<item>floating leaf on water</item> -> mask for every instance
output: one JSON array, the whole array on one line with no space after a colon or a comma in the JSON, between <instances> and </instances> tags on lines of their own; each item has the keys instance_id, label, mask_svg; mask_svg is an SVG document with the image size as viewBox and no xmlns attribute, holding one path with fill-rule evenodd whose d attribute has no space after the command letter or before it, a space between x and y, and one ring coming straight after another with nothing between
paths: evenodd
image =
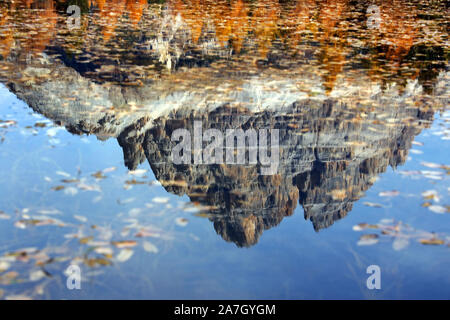
<instances>
[{"instance_id":1,"label":"floating leaf on water","mask_svg":"<svg viewBox=\"0 0 450 320\"><path fill-rule=\"evenodd\" d=\"M127 240L125 241L114 241L110 242L113 243L111 244L118 248L124 248L133 247L137 245L137 242L132 240Z\"/></svg>"},{"instance_id":2,"label":"floating leaf on water","mask_svg":"<svg viewBox=\"0 0 450 320\"><path fill-rule=\"evenodd\" d=\"M0 273L1 273L9 269L10 267L10 263L6 261L0 261Z\"/></svg>"},{"instance_id":3,"label":"floating leaf on water","mask_svg":"<svg viewBox=\"0 0 450 320\"><path fill-rule=\"evenodd\" d=\"M433 199L438 202L439 202L438 192L435 190L428 190L421 193L421 194L426 200L430 200Z\"/></svg>"},{"instance_id":4,"label":"floating leaf on water","mask_svg":"<svg viewBox=\"0 0 450 320\"><path fill-rule=\"evenodd\" d=\"M175 221L178 226L185 227L188 223L188 219L180 217L178 219L177 217Z\"/></svg>"},{"instance_id":5,"label":"floating leaf on water","mask_svg":"<svg viewBox=\"0 0 450 320\"><path fill-rule=\"evenodd\" d=\"M73 196L77 194L78 193L78 189L77 189L73 187L68 187L64 189L64 194Z\"/></svg>"},{"instance_id":6,"label":"floating leaf on water","mask_svg":"<svg viewBox=\"0 0 450 320\"><path fill-rule=\"evenodd\" d=\"M444 178L440 175L428 174L424 174L424 177L429 179L436 180L441 180Z\"/></svg>"},{"instance_id":7,"label":"floating leaf on water","mask_svg":"<svg viewBox=\"0 0 450 320\"><path fill-rule=\"evenodd\" d=\"M107 266L112 265L112 262L110 260L103 258L90 258L88 259L84 259L83 261L86 265L90 267L103 266Z\"/></svg>"},{"instance_id":8,"label":"floating leaf on water","mask_svg":"<svg viewBox=\"0 0 450 320\"><path fill-rule=\"evenodd\" d=\"M18 221L14 223L14 226L20 229L24 229L26 228L26 224L25 223L21 221Z\"/></svg>"},{"instance_id":9,"label":"floating leaf on water","mask_svg":"<svg viewBox=\"0 0 450 320\"><path fill-rule=\"evenodd\" d=\"M419 239L419 241L421 244L428 245L440 245L444 244L444 240L439 239L435 238L431 239Z\"/></svg>"},{"instance_id":10,"label":"floating leaf on water","mask_svg":"<svg viewBox=\"0 0 450 320\"><path fill-rule=\"evenodd\" d=\"M61 182L66 183L77 183L81 180L77 179L62 179Z\"/></svg>"},{"instance_id":11,"label":"floating leaf on water","mask_svg":"<svg viewBox=\"0 0 450 320\"><path fill-rule=\"evenodd\" d=\"M75 233L72 233L64 235L64 238L68 239L72 239L80 237L79 236L79 235Z\"/></svg>"},{"instance_id":12,"label":"floating leaf on water","mask_svg":"<svg viewBox=\"0 0 450 320\"><path fill-rule=\"evenodd\" d=\"M128 174L131 175L137 176L141 176L147 172L147 170L145 169L137 169L135 170L129 171Z\"/></svg>"},{"instance_id":13,"label":"floating leaf on water","mask_svg":"<svg viewBox=\"0 0 450 320\"><path fill-rule=\"evenodd\" d=\"M160 203L163 204L168 202L169 200L169 198L167 197L156 197L151 200L156 203Z\"/></svg>"},{"instance_id":14,"label":"floating leaf on water","mask_svg":"<svg viewBox=\"0 0 450 320\"><path fill-rule=\"evenodd\" d=\"M369 224L365 223L360 223L360 224L353 226L353 230L356 231L361 231L367 229L378 229L378 225Z\"/></svg>"},{"instance_id":15,"label":"floating leaf on water","mask_svg":"<svg viewBox=\"0 0 450 320\"><path fill-rule=\"evenodd\" d=\"M443 165L430 162L421 162L422 165L430 168L442 168L443 166Z\"/></svg>"},{"instance_id":16,"label":"floating leaf on water","mask_svg":"<svg viewBox=\"0 0 450 320\"><path fill-rule=\"evenodd\" d=\"M55 191L59 191L64 189L65 187L66 186L59 185L51 188L51 189Z\"/></svg>"},{"instance_id":17,"label":"floating leaf on water","mask_svg":"<svg viewBox=\"0 0 450 320\"><path fill-rule=\"evenodd\" d=\"M56 174L62 176L67 177L65 178L69 178L72 176L68 173L63 171L56 171Z\"/></svg>"},{"instance_id":18,"label":"floating leaf on water","mask_svg":"<svg viewBox=\"0 0 450 320\"><path fill-rule=\"evenodd\" d=\"M405 249L409 244L409 239L404 237L396 237L394 241L393 242L392 246L395 251L399 251Z\"/></svg>"},{"instance_id":19,"label":"floating leaf on water","mask_svg":"<svg viewBox=\"0 0 450 320\"><path fill-rule=\"evenodd\" d=\"M127 204L132 202L135 201L135 198L129 198L122 200L118 200L118 203L121 204Z\"/></svg>"},{"instance_id":20,"label":"floating leaf on water","mask_svg":"<svg viewBox=\"0 0 450 320\"><path fill-rule=\"evenodd\" d=\"M115 171L117 168L118 167L108 167L110 168L105 168L103 171L103 173L107 173Z\"/></svg>"},{"instance_id":21,"label":"floating leaf on water","mask_svg":"<svg viewBox=\"0 0 450 320\"><path fill-rule=\"evenodd\" d=\"M30 272L29 279L30 281L35 282L40 280L45 277L46 277L46 273L43 271L39 269L40 270L37 270Z\"/></svg>"},{"instance_id":22,"label":"floating leaf on water","mask_svg":"<svg viewBox=\"0 0 450 320\"><path fill-rule=\"evenodd\" d=\"M370 207L381 208L384 206L378 203L368 202L363 202L363 204Z\"/></svg>"},{"instance_id":23,"label":"floating leaf on water","mask_svg":"<svg viewBox=\"0 0 450 320\"><path fill-rule=\"evenodd\" d=\"M16 125L17 123L16 121L12 120L0 120L0 127L1 127L5 128L9 126Z\"/></svg>"},{"instance_id":24,"label":"floating leaf on water","mask_svg":"<svg viewBox=\"0 0 450 320\"><path fill-rule=\"evenodd\" d=\"M379 236L376 234L364 234L366 235L362 235L357 243L357 245L361 246L372 245L373 245L379 242Z\"/></svg>"},{"instance_id":25,"label":"floating leaf on water","mask_svg":"<svg viewBox=\"0 0 450 320\"><path fill-rule=\"evenodd\" d=\"M116 257L117 261L122 262L124 262L128 260L133 256L134 252L133 250L126 248L128 249L122 249L118 254Z\"/></svg>"},{"instance_id":26,"label":"floating leaf on water","mask_svg":"<svg viewBox=\"0 0 450 320\"><path fill-rule=\"evenodd\" d=\"M92 201L93 203L97 203L102 200L103 197L101 196L97 196L93 198Z\"/></svg>"},{"instance_id":27,"label":"floating leaf on water","mask_svg":"<svg viewBox=\"0 0 450 320\"><path fill-rule=\"evenodd\" d=\"M102 171L99 171L91 175L97 179L104 179L107 177L105 176L104 176Z\"/></svg>"},{"instance_id":28,"label":"floating leaf on water","mask_svg":"<svg viewBox=\"0 0 450 320\"><path fill-rule=\"evenodd\" d=\"M82 183L77 184L77 187L80 189L87 191L92 191L101 192L101 190L100 186L96 185L89 185L85 183L82 182Z\"/></svg>"},{"instance_id":29,"label":"floating leaf on water","mask_svg":"<svg viewBox=\"0 0 450 320\"><path fill-rule=\"evenodd\" d=\"M133 179L125 181L125 184L130 185L142 185L147 183L144 181L139 181L135 179Z\"/></svg>"},{"instance_id":30,"label":"floating leaf on water","mask_svg":"<svg viewBox=\"0 0 450 320\"><path fill-rule=\"evenodd\" d=\"M36 218L32 219L24 219L20 220L15 223L15 226L22 229L27 228L25 227L29 225L36 226L55 225L60 227L65 226L65 225L66 224L59 220L47 218L40 219Z\"/></svg>"},{"instance_id":31,"label":"floating leaf on water","mask_svg":"<svg viewBox=\"0 0 450 320\"><path fill-rule=\"evenodd\" d=\"M127 213L131 216L134 217L140 214L142 210L143 209L137 208L133 208Z\"/></svg>"},{"instance_id":32,"label":"floating leaf on water","mask_svg":"<svg viewBox=\"0 0 450 320\"><path fill-rule=\"evenodd\" d=\"M0 276L0 284L4 285L8 285L16 281L19 275L18 273L14 271L10 271Z\"/></svg>"},{"instance_id":33,"label":"floating leaf on water","mask_svg":"<svg viewBox=\"0 0 450 320\"><path fill-rule=\"evenodd\" d=\"M46 127L47 124L43 122L36 122L34 125L35 127L42 128Z\"/></svg>"},{"instance_id":34,"label":"floating leaf on water","mask_svg":"<svg viewBox=\"0 0 450 320\"><path fill-rule=\"evenodd\" d=\"M86 217L78 215L74 215L74 218L81 222L86 223L88 220Z\"/></svg>"},{"instance_id":35,"label":"floating leaf on water","mask_svg":"<svg viewBox=\"0 0 450 320\"><path fill-rule=\"evenodd\" d=\"M391 190L393 191L387 191L381 192L380 191L379 196L384 197L394 197L399 195L400 193L400 192L396 190Z\"/></svg>"},{"instance_id":36,"label":"floating leaf on water","mask_svg":"<svg viewBox=\"0 0 450 320\"><path fill-rule=\"evenodd\" d=\"M96 247L94 250L96 253L101 254L109 258L112 258L113 253L113 249L109 247Z\"/></svg>"},{"instance_id":37,"label":"floating leaf on water","mask_svg":"<svg viewBox=\"0 0 450 320\"><path fill-rule=\"evenodd\" d=\"M56 209L42 209L44 210L39 210L38 213L45 215L54 215L61 214L61 211L60 211Z\"/></svg>"},{"instance_id":38,"label":"floating leaf on water","mask_svg":"<svg viewBox=\"0 0 450 320\"><path fill-rule=\"evenodd\" d=\"M32 298L26 295L22 294L18 295L10 295L5 297L6 300L32 300Z\"/></svg>"},{"instance_id":39,"label":"floating leaf on water","mask_svg":"<svg viewBox=\"0 0 450 320\"><path fill-rule=\"evenodd\" d=\"M160 237L160 234L155 232L150 231L143 229L141 230L139 230L135 235L135 237Z\"/></svg>"},{"instance_id":40,"label":"floating leaf on water","mask_svg":"<svg viewBox=\"0 0 450 320\"><path fill-rule=\"evenodd\" d=\"M57 132L61 130L65 130L61 127L55 127L48 129L46 132L46 134L50 137L52 137L56 136Z\"/></svg>"},{"instance_id":41,"label":"floating leaf on water","mask_svg":"<svg viewBox=\"0 0 450 320\"><path fill-rule=\"evenodd\" d=\"M158 253L159 251L157 247L153 244L147 241L144 241L143 244L143 249L147 252L154 253Z\"/></svg>"},{"instance_id":42,"label":"floating leaf on water","mask_svg":"<svg viewBox=\"0 0 450 320\"><path fill-rule=\"evenodd\" d=\"M429 208L428 209L433 212L440 214L442 214L448 212L447 208L439 205L431 205L427 207Z\"/></svg>"},{"instance_id":43,"label":"floating leaf on water","mask_svg":"<svg viewBox=\"0 0 450 320\"><path fill-rule=\"evenodd\" d=\"M95 238L92 236L88 236L90 237L84 237L79 239L79 243L82 244L87 244Z\"/></svg>"},{"instance_id":44,"label":"floating leaf on water","mask_svg":"<svg viewBox=\"0 0 450 320\"><path fill-rule=\"evenodd\" d=\"M5 220L10 219L10 216L4 212L0 210L0 219Z\"/></svg>"},{"instance_id":45,"label":"floating leaf on water","mask_svg":"<svg viewBox=\"0 0 450 320\"><path fill-rule=\"evenodd\" d=\"M44 289L45 287L42 283L41 285L37 285L34 290L34 294L39 295L43 295L44 293Z\"/></svg>"},{"instance_id":46,"label":"floating leaf on water","mask_svg":"<svg viewBox=\"0 0 450 320\"><path fill-rule=\"evenodd\" d=\"M121 236L123 237L127 237L130 233L130 229L128 228L123 228L120 233Z\"/></svg>"}]
</instances>

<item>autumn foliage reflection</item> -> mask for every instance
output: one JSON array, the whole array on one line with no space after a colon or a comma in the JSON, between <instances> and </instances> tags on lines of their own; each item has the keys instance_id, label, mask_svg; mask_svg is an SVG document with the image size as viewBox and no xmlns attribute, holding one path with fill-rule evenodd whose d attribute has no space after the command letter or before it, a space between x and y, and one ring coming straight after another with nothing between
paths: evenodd
<instances>
[{"instance_id":1,"label":"autumn foliage reflection","mask_svg":"<svg viewBox=\"0 0 450 320\"><path fill-rule=\"evenodd\" d=\"M325 91L331 92L339 75L347 63L353 51L365 48L374 51L381 50L389 68L393 70L401 69L403 61L420 37L418 27L419 15L415 6L406 1L373 1L380 9L381 24L376 28L366 28L368 3L359 3L356 7L347 0L299 0L295 1L261 0L256 1L236 0L169 0L160 5L146 0L81 0L77 1L27 0L17 0L13 2L2 2L0 8L0 53L5 59L9 54L12 47L17 45L32 53L43 52L50 44L60 30L66 32L65 19L66 15L64 11L68 4L83 3L88 11L82 13L92 15L89 23L93 30L100 31L102 44L119 42L124 35L117 31L125 28L147 32L152 25L148 20L170 16L172 20L181 19L181 29L189 35L191 48L197 46L202 48L202 41L213 34L216 42L222 48L230 48L230 54L236 56L246 55L262 60L270 59L271 54L280 50L295 57L304 54L304 43L318 44L319 48L314 63L320 64ZM369 73L375 77L386 70L377 61L371 63ZM79 37L86 39L87 27L84 23ZM356 48L354 37L359 37ZM380 57L375 52L373 61ZM20 9L36 9L34 11ZM355 29L359 34L352 33Z\"/></svg>"}]
</instances>

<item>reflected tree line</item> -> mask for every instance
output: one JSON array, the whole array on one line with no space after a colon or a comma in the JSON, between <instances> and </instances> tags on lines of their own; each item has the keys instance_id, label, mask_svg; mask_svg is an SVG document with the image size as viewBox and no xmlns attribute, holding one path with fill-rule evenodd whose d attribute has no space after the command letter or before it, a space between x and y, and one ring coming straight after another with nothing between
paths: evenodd
<instances>
[{"instance_id":1,"label":"reflected tree line","mask_svg":"<svg viewBox=\"0 0 450 320\"><path fill-rule=\"evenodd\" d=\"M0 1L0 53L4 60L9 56L11 48L19 47L30 53L39 53L57 47L68 63L81 72L92 71L90 76L96 77L94 70L102 64L125 65L130 64L155 65L158 72L144 75L141 79L156 78L167 69L207 65L213 61L224 59L230 63L245 66L244 62L261 69L273 67L295 69L296 63L310 63L320 65L324 89L330 93L344 68L365 68L373 79L385 83L394 81L404 86L408 79L418 79L426 90L431 90L433 82L440 70L445 69L448 58L446 19L447 8L444 1L360 1L338 0L334 1L308 0L289 1L267 0L250 1L238 0L181 0L159 1L135 0L77 0L69 1L33 0ZM81 30L69 31L66 25L66 9L71 4L79 5L82 13ZM379 10L379 19L375 27L368 26L368 7L375 4ZM125 71L111 80L137 84L135 77L128 77ZM87 62L78 63L82 55L88 53L94 57ZM178 29L174 31L174 25L181 24ZM156 56L149 60L152 52ZM97 58L97 63L91 64Z\"/></svg>"}]
</instances>

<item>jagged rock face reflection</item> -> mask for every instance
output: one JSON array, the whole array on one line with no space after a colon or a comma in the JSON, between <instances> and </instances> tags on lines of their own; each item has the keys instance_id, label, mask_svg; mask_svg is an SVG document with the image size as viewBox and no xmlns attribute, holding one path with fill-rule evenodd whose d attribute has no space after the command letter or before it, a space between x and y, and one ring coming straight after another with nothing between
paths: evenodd
<instances>
[{"instance_id":1,"label":"jagged rock face reflection","mask_svg":"<svg viewBox=\"0 0 450 320\"><path fill-rule=\"evenodd\" d=\"M145 123L145 119L140 120L119 136L119 143L124 148L125 162L131 170L146 157L156 177L168 192L180 195L188 195L191 200L202 208L213 223L216 230L225 240L234 242L239 246L249 246L256 243L263 231L279 224L284 217L292 215L298 203L303 207L305 218L311 221L316 231L330 226L333 222L346 216L354 204L372 184L378 174L385 171L388 165L395 167L404 162L414 137L433 116L432 110L424 111L406 106L397 108L379 107L376 113L371 113L364 122L357 118L364 114L364 108L352 108L333 100L322 102L308 100L294 104L282 114L267 112L255 113L224 107L207 114L196 113L178 114L156 120L154 126L143 134L136 134ZM204 130L214 128L224 132L228 129L278 129L280 133L280 164L276 175L260 175L259 165L243 165L215 164L211 165L175 164L171 161L171 152L176 143L171 138L174 129L187 128L193 136L193 121L201 121ZM382 120L374 114L382 115L383 120L390 119L391 123Z\"/></svg>"}]
</instances>

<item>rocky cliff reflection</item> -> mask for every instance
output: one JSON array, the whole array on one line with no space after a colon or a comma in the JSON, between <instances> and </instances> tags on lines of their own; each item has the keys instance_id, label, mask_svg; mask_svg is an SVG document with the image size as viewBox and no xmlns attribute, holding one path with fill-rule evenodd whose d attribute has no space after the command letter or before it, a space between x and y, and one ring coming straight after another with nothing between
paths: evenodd
<instances>
[{"instance_id":1,"label":"rocky cliff reflection","mask_svg":"<svg viewBox=\"0 0 450 320\"><path fill-rule=\"evenodd\" d=\"M119 136L119 141L125 152L125 161L131 168L144 159L148 160L157 178L167 191L180 195L187 194L192 201L204 207L217 232L226 240L235 242L239 246L248 246L256 243L264 230L279 224L284 217L292 214L299 203L303 208L305 218L311 221L316 231L331 226L333 222L346 216L352 206L372 184L378 174L385 171L388 165L395 167L404 162L414 137L433 115L431 110L423 112L416 108L394 111L389 108L377 111L385 117L382 121L369 114L364 122L358 119L362 111L352 110L336 101L328 100L320 103L309 100L295 103L283 115L269 112L255 113L240 113L234 109L221 108L205 115L191 114L183 117L158 119L155 126L141 135L136 134L138 129L135 125ZM174 165L169 157L175 143L171 141L172 131L177 128L189 128L193 135L193 120L202 120L205 128L214 128L224 131L229 128L255 129L264 128L275 128L280 130L280 164L276 175L260 175L258 166L245 165Z\"/></svg>"},{"instance_id":2,"label":"rocky cliff reflection","mask_svg":"<svg viewBox=\"0 0 450 320\"><path fill-rule=\"evenodd\" d=\"M83 20L83 33L71 33L63 28L56 30L59 17L52 1L35 16L33 26L45 25L48 32L37 32L36 39L18 39L16 47L8 34L3 35L2 56L0 76L3 82L32 108L76 134L95 134L99 139L116 138L123 149L126 166L131 170L147 160L156 177L168 192L189 197L213 223L218 234L239 246L250 246L256 243L263 231L277 225L300 205L316 231L325 228L349 214L353 205L388 166L396 167L405 161L414 136L432 120L436 106L444 106L448 87L445 47L441 46L439 25L430 23L435 37L427 44L415 42L416 35L424 31L413 27L417 12L387 6L381 7L386 18L380 32L374 30L371 38L353 38L352 29L342 17L351 14L346 1L305 1L282 5L275 1L262 1L260 6L238 1L230 7L228 2L218 2L212 11L205 0L192 7L181 1L169 1L167 11L146 6L142 0L134 3L114 1L104 8L104 1L98 1L94 16ZM204 129L278 129L280 133L280 164L276 175L261 176L258 165L175 165L169 156L176 142L171 141L172 132L179 127L192 131L193 120L201 120ZM3 6L2 25L7 25L24 34L28 27L14 19L17 11ZM387 41L397 20L402 22L397 31L400 35ZM95 32L108 13L112 20ZM228 24L219 23L223 14L232 18ZM176 27L177 23L189 25L186 32ZM119 19L128 9L129 13L126 23ZM396 17L396 12L404 12L407 17ZM161 30L159 35L144 30ZM353 55L352 63L345 60Z\"/></svg>"},{"instance_id":3,"label":"rocky cliff reflection","mask_svg":"<svg viewBox=\"0 0 450 320\"><path fill-rule=\"evenodd\" d=\"M239 246L249 246L256 243L263 231L279 224L284 217L292 215L298 204L303 207L305 219L309 219L316 231L328 227L351 211L353 205L372 184L378 174L384 172L389 165L395 167L405 161L414 136L430 123L434 113L434 109L407 103L411 96L392 107L393 99L380 96L365 105L358 103L350 104L334 99L304 99L296 101L279 111L268 110L256 112L231 106L227 104L208 112L184 107L172 110L166 115L155 118L144 110L112 112L79 110L74 104L69 107L51 109L45 101L46 95L38 91L24 91L15 83L14 88L17 94L23 97L32 107L65 126L70 132L78 134L95 134L101 139L110 136L116 137L124 153L124 163L130 169L135 169L139 164L148 161L156 177L167 191L179 195L187 195L213 223L216 230L225 240L234 242ZM171 159L171 152L176 143L171 140L172 132L178 128L186 128L193 134L193 120L201 120L204 129L215 128L223 132L227 129L280 129L280 162L277 174L261 176L258 165L229 165L225 164L201 165L175 165ZM67 88L52 92L57 95Z\"/></svg>"}]
</instances>

